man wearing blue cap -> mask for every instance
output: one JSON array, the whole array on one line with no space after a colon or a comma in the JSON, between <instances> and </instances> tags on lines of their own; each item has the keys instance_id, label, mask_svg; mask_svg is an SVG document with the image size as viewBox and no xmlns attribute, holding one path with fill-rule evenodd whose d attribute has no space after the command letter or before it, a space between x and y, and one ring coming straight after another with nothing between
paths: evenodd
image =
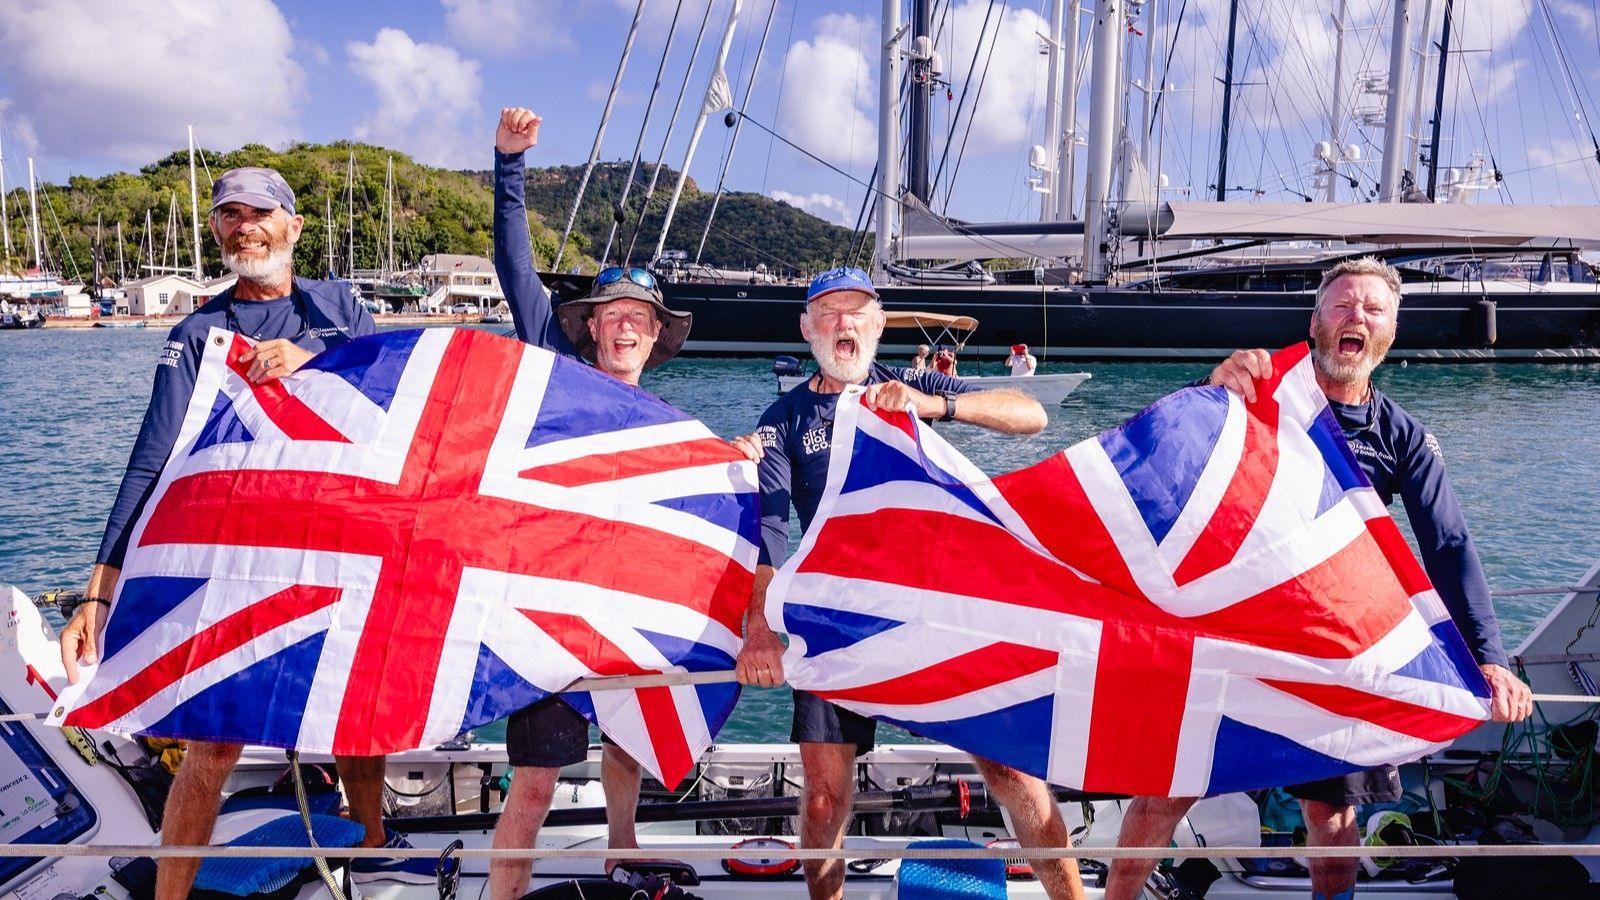
<instances>
[{"instance_id":1,"label":"man wearing blue cap","mask_svg":"<svg viewBox=\"0 0 1600 900\"><path fill-rule=\"evenodd\" d=\"M773 403L762 416L756 433L764 452L758 464L763 532L759 562L737 672L741 683L768 687L782 684L782 645L764 616L767 587L788 553L789 507L793 503L804 529L810 526L828 478L832 426L839 397L847 384L866 385L862 401L868 408L910 409L922 419L964 422L1007 434L1033 434L1046 426L1045 412L1037 401L1017 391L978 391L962 380L928 369L893 368L874 361L886 319L875 287L863 270L845 267L825 272L812 280L799 324L820 371ZM875 744L875 721L801 691L795 691L791 739L799 744L804 775L801 809L801 846L840 848L851 813L855 760ZM1011 815L1018 837L1025 846L1065 847L1071 840L1049 787L1042 780L975 756L978 769ZM1034 869L1052 898L1082 898L1082 886L1073 860L1036 861ZM840 860L807 860L804 868L811 897L818 899L843 897L844 867Z\"/></svg>"},{"instance_id":2,"label":"man wearing blue cap","mask_svg":"<svg viewBox=\"0 0 1600 900\"><path fill-rule=\"evenodd\" d=\"M250 364L246 377L257 384L288 375L321 351L375 331L374 321L345 282L299 278L292 275L293 250L305 223L295 210L295 193L275 169L249 167L230 170L215 181L208 224L221 249L224 264L237 275L237 283L191 313L170 331L157 365L151 399L112 508L83 604L61 635L61 650L69 681L76 683L79 662L94 665L131 531L176 440L194 387L205 339L212 327L228 329L258 342L240 358ZM162 839L165 844L188 845L209 843L224 785L243 748L237 744L192 742L175 780L163 815ZM399 835L387 835L382 823L383 757L351 757L338 760L352 817L366 828L366 846L407 846ZM352 864L352 877L359 881L386 880L432 883L436 878L431 860L367 859ZM176 900L189 895L200 860L167 858L158 863L156 898Z\"/></svg>"}]
</instances>

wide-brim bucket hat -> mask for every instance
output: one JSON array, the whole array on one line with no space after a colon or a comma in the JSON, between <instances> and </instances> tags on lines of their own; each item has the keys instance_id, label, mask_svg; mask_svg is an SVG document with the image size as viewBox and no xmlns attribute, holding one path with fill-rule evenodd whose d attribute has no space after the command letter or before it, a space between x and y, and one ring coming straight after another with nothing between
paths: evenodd
<instances>
[{"instance_id":1,"label":"wide-brim bucket hat","mask_svg":"<svg viewBox=\"0 0 1600 900\"><path fill-rule=\"evenodd\" d=\"M582 358L595 363L597 347L588 325L596 307L619 299L631 299L651 304L662 326L643 369L652 369L674 358L682 349L692 326L692 312L671 310L666 306L659 291L651 290L626 277L608 284L595 286L587 296L562 303L556 310L557 319L563 331Z\"/></svg>"}]
</instances>

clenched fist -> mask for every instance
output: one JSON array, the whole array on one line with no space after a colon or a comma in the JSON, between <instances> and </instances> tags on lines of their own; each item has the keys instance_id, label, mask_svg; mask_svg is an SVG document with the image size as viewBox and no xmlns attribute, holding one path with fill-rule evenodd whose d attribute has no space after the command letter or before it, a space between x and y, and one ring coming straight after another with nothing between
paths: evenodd
<instances>
[{"instance_id":1,"label":"clenched fist","mask_svg":"<svg viewBox=\"0 0 1600 900\"><path fill-rule=\"evenodd\" d=\"M527 108L503 108L496 132L495 144L497 151L508 154L519 154L537 145L542 118Z\"/></svg>"}]
</instances>

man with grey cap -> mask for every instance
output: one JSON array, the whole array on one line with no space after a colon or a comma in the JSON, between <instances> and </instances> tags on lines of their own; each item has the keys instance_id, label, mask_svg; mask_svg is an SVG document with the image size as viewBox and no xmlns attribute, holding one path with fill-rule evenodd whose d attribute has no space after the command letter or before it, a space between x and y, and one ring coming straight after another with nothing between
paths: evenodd
<instances>
[{"instance_id":1,"label":"man with grey cap","mask_svg":"<svg viewBox=\"0 0 1600 900\"><path fill-rule=\"evenodd\" d=\"M224 264L238 276L235 284L191 313L172 329L158 359L151 398L110 515L83 604L61 635L61 650L70 682L78 679L78 663L95 664L131 531L176 440L194 385L206 338L212 326L234 331L258 343L240 359L250 365L245 377L258 384L288 375L321 351L375 331L374 321L345 282L298 278L293 275L293 250L305 222L296 212L294 192L276 170L252 167L231 169L215 181L208 224L221 249ZM165 844L190 845L210 842L223 787L243 747L237 744L192 742L173 785L163 817L162 838ZM339 762L352 817L366 828L365 845L377 846L404 841L386 834L382 824L383 757L340 758ZM362 860L351 869L356 880L435 881L432 860ZM156 891L157 898L187 897L200 860L170 858L159 861Z\"/></svg>"},{"instance_id":2,"label":"man with grey cap","mask_svg":"<svg viewBox=\"0 0 1600 900\"><path fill-rule=\"evenodd\" d=\"M692 325L692 314L667 308L653 276L645 269L611 266L597 274L588 295L557 305L538 277L532 257L524 194L523 153L536 145L541 119L526 108L504 108L495 136L494 259L500 282L512 311L517 336L525 342L583 361L629 385L638 386L642 373L673 358L682 347ZM510 716L505 741L514 776L492 841L497 849L531 848L551 804L559 770L588 758L588 720L561 696L550 696ZM637 848L635 816L641 781L640 766L629 754L609 741L603 741L601 779L605 796L610 848ZM504 859L490 861L490 895L498 900L523 896L531 874L531 859ZM761 458L760 446L748 435L731 442L753 460ZM607 869L618 868L616 861L607 861ZM613 876L626 881L628 871Z\"/></svg>"}]
</instances>

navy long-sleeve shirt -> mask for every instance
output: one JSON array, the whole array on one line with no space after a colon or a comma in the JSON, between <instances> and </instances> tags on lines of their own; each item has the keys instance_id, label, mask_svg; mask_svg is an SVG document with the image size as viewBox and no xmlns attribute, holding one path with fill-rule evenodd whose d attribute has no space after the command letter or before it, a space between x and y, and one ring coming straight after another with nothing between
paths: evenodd
<instances>
[{"instance_id":1,"label":"navy long-sleeve shirt","mask_svg":"<svg viewBox=\"0 0 1600 900\"><path fill-rule=\"evenodd\" d=\"M809 379L773 401L758 421L757 436L763 446L763 455L758 464L762 539L758 554L759 565L781 566L788 556L789 509L792 501L803 531L810 527L827 482L833 424L840 394L814 392ZM899 380L926 394L960 394L975 390L972 384L930 369L897 368L874 362L869 370L866 385Z\"/></svg>"},{"instance_id":2,"label":"navy long-sleeve shirt","mask_svg":"<svg viewBox=\"0 0 1600 900\"><path fill-rule=\"evenodd\" d=\"M524 162L522 154L506 154L495 150L493 237L495 266L502 290L511 309L516 334L520 340L574 358L580 357L556 319L551 294L538 277L532 254L525 202Z\"/></svg>"},{"instance_id":3,"label":"navy long-sleeve shirt","mask_svg":"<svg viewBox=\"0 0 1600 900\"><path fill-rule=\"evenodd\" d=\"M1481 664L1508 665L1508 657L1502 645L1500 628L1484 572L1459 502L1450 483L1439 442L1416 418L1374 387L1369 403L1352 405L1329 401L1357 460L1386 506L1399 494L1411 525L1423 566L1476 660Z\"/></svg>"},{"instance_id":4,"label":"navy long-sleeve shirt","mask_svg":"<svg viewBox=\"0 0 1600 900\"><path fill-rule=\"evenodd\" d=\"M262 301L234 301L231 287L183 318L169 333L157 365L151 397L110 514L96 561L121 568L132 526L136 522L177 439L195 382L210 327L224 328L257 340L287 339L313 354L375 331L375 322L344 282L295 278L290 296Z\"/></svg>"}]
</instances>

